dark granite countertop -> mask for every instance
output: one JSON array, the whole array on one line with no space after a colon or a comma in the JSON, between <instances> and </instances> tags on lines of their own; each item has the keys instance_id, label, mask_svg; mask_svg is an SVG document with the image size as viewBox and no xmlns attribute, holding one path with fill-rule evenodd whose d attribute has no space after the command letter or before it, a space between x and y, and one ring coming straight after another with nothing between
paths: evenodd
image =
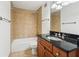
<instances>
[{"instance_id":1,"label":"dark granite countertop","mask_svg":"<svg viewBox=\"0 0 79 59\"><path fill-rule=\"evenodd\" d=\"M61 39L61 41L56 41L49 39L43 34L44 35L37 35L40 37L46 40L51 43L53 44L51 45L53 45L67 52L68 52L78 49L77 44L74 44Z\"/></svg>"}]
</instances>

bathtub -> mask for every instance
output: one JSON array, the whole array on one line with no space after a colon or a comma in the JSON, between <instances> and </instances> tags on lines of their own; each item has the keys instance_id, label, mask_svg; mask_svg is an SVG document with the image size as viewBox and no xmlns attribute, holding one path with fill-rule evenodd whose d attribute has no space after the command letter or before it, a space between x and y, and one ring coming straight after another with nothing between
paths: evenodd
<instances>
[{"instance_id":1,"label":"bathtub","mask_svg":"<svg viewBox=\"0 0 79 59\"><path fill-rule=\"evenodd\" d=\"M17 39L12 42L12 50L11 48L12 52L16 52L21 51L28 49L32 47L36 48L37 46L37 37L32 37L28 38L25 38Z\"/></svg>"}]
</instances>

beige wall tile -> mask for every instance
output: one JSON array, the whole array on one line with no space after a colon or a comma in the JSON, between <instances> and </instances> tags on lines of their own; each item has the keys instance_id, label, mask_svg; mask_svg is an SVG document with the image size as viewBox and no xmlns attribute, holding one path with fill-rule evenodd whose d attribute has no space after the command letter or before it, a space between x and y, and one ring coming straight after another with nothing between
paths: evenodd
<instances>
[{"instance_id":1,"label":"beige wall tile","mask_svg":"<svg viewBox=\"0 0 79 59\"><path fill-rule=\"evenodd\" d=\"M20 38L27 37L36 36L37 34L37 21L36 16L37 18L36 13L33 13L33 11L25 10L17 8L13 8L12 11L12 17L11 30L12 39Z\"/></svg>"}]
</instances>

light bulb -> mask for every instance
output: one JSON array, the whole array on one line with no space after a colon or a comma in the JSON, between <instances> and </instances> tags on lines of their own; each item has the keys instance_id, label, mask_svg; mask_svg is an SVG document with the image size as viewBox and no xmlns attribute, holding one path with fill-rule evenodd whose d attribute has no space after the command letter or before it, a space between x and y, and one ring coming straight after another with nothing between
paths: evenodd
<instances>
[{"instance_id":1,"label":"light bulb","mask_svg":"<svg viewBox=\"0 0 79 59\"><path fill-rule=\"evenodd\" d=\"M62 9L62 6L60 5L58 5L56 9L59 9L57 10Z\"/></svg>"},{"instance_id":2,"label":"light bulb","mask_svg":"<svg viewBox=\"0 0 79 59\"><path fill-rule=\"evenodd\" d=\"M51 8L54 9L52 8L57 8L57 5L55 4L53 4Z\"/></svg>"}]
</instances>

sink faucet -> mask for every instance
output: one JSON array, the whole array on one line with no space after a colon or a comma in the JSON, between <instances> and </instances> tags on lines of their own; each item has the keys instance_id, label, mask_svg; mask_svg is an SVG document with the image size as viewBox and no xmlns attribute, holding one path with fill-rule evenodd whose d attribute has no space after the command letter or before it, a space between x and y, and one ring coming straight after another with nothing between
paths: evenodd
<instances>
[{"instance_id":1,"label":"sink faucet","mask_svg":"<svg viewBox=\"0 0 79 59\"><path fill-rule=\"evenodd\" d=\"M62 34L62 39L64 39L65 34Z\"/></svg>"},{"instance_id":2,"label":"sink faucet","mask_svg":"<svg viewBox=\"0 0 79 59\"><path fill-rule=\"evenodd\" d=\"M61 34L59 32L58 37L61 37Z\"/></svg>"},{"instance_id":3,"label":"sink faucet","mask_svg":"<svg viewBox=\"0 0 79 59\"><path fill-rule=\"evenodd\" d=\"M56 38L57 37L57 33L55 33Z\"/></svg>"}]
</instances>

